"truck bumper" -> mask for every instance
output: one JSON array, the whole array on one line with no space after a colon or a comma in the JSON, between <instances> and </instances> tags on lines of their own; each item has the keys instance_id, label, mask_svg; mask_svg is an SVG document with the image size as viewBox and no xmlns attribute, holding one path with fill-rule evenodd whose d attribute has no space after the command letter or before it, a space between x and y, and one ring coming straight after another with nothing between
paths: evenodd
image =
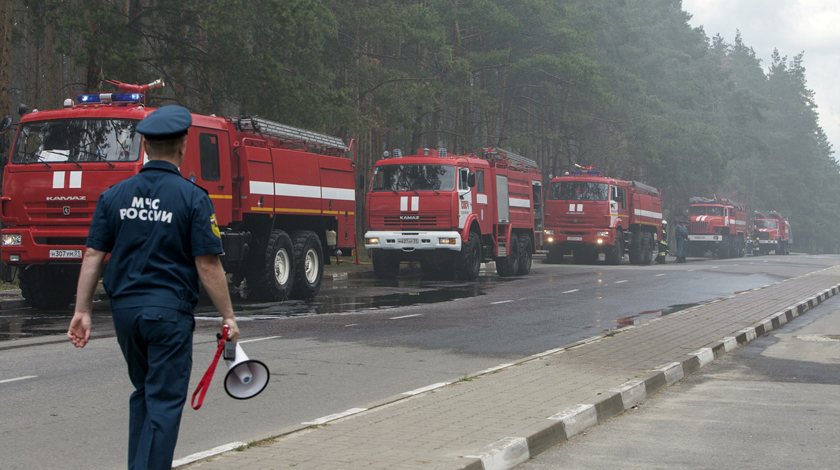
<instances>
[{"instance_id":1,"label":"truck bumper","mask_svg":"<svg viewBox=\"0 0 840 470\"><path fill-rule=\"evenodd\" d=\"M440 250L445 250L459 252L461 251L461 233L454 231L408 232L369 231L365 233L365 249L399 250L406 252ZM379 241L376 243L371 243L375 240Z\"/></svg>"},{"instance_id":2,"label":"truck bumper","mask_svg":"<svg viewBox=\"0 0 840 470\"><path fill-rule=\"evenodd\" d=\"M774 240L759 240L759 245L763 247L775 247L779 245L779 242Z\"/></svg>"},{"instance_id":3,"label":"truck bumper","mask_svg":"<svg viewBox=\"0 0 840 470\"><path fill-rule=\"evenodd\" d=\"M54 227L46 228L24 227L9 227L2 230L2 236L15 234L21 236L21 245L2 245L2 261L9 264L80 263L85 251L85 244L66 244L67 240L75 239L81 241L86 239L89 231L89 227Z\"/></svg>"},{"instance_id":4,"label":"truck bumper","mask_svg":"<svg viewBox=\"0 0 840 470\"><path fill-rule=\"evenodd\" d=\"M722 242L722 235L691 235L691 233L688 237L688 242L699 242L714 243L718 243Z\"/></svg>"},{"instance_id":5,"label":"truck bumper","mask_svg":"<svg viewBox=\"0 0 840 470\"><path fill-rule=\"evenodd\" d=\"M544 236L543 240L546 245L585 245L593 247L605 247L614 245L615 229L601 229L584 232L579 232L575 234L567 234L568 229L553 228L547 228L544 232Z\"/></svg>"}]
</instances>

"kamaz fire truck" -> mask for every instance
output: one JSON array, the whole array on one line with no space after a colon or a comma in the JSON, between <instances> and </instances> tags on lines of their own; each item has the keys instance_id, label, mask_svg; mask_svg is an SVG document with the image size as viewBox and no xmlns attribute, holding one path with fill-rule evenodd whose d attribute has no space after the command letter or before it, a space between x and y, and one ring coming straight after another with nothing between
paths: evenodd
<instances>
[{"instance_id":1,"label":"kamaz fire truck","mask_svg":"<svg viewBox=\"0 0 840 470\"><path fill-rule=\"evenodd\" d=\"M188 135L187 153L180 169L183 176L207 191L213 203L224 246L223 264L236 286L245 278L250 298L278 301L287 298L312 298L320 289L324 265L336 250L355 250L354 217L355 205L353 144L347 145L340 139L257 118L228 118L195 114ZM140 86L110 82L120 87L120 93L85 93L66 100L63 109L30 112L22 116L10 160L5 168L0 214L5 227L2 232L2 261L18 267L22 295L32 307L46 309L62 308L72 302L91 218L100 192L140 171L147 157L141 151L142 136L134 131L137 123L155 109L144 107L145 92L163 82ZM151 217L152 212L138 208L138 217Z\"/></svg>"},{"instance_id":2,"label":"kamaz fire truck","mask_svg":"<svg viewBox=\"0 0 840 470\"><path fill-rule=\"evenodd\" d=\"M758 241L758 248L761 254L769 254L771 251L778 255L789 255L792 244L792 234L789 221L776 211L755 211L753 220L751 221L750 234L753 234L757 229Z\"/></svg>"},{"instance_id":3,"label":"kamaz fire truck","mask_svg":"<svg viewBox=\"0 0 840 470\"><path fill-rule=\"evenodd\" d=\"M372 251L374 271L377 277L384 279L396 278L402 261L418 261L425 277L446 277L449 273L464 281L478 278L481 261L494 260L499 276L523 275L529 273L536 242L535 233L542 229L542 177L535 161L504 150L489 148L475 154L463 155L448 154L445 149L421 149L414 155L404 156L396 149L391 157L376 162L369 191L366 197L367 217L366 222L365 247Z\"/></svg>"},{"instance_id":4,"label":"kamaz fire truck","mask_svg":"<svg viewBox=\"0 0 840 470\"><path fill-rule=\"evenodd\" d=\"M711 199L700 197L694 197L690 199L687 253L690 256L705 256L708 252L720 259L745 256L746 243L748 238L745 205L724 198L716 199Z\"/></svg>"},{"instance_id":5,"label":"kamaz fire truck","mask_svg":"<svg viewBox=\"0 0 840 470\"><path fill-rule=\"evenodd\" d=\"M545 241L548 249L547 260L551 262L560 262L565 254L572 253L575 264L591 264L597 261L600 253L605 253L605 260L608 264L619 265L627 252L631 264L651 265L662 225L662 204L660 190L642 183L615 179L604 176L589 166L570 172L564 176L553 178L549 187L545 219Z\"/></svg>"}]
</instances>

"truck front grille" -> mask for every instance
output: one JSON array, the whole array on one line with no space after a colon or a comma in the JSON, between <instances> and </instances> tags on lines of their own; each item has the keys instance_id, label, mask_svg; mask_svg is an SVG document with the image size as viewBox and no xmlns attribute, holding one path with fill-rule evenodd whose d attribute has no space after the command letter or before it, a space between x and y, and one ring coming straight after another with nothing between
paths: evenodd
<instances>
[{"instance_id":1,"label":"truck front grille","mask_svg":"<svg viewBox=\"0 0 840 470\"><path fill-rule=\"evenodd\" d=\"M709 233L709 226L708 222L695 222L690 223L689 229L691 233Z\"/></svg>"},{"instance_id":2,"label":"truck front grille","mask_svg":"<svg viewBox=\"0 0 840 470\"><path fill-rule=\"evenodd\" d=\"M399 228L410 227L434 227L437 223L437 218L434 216L421 216L417 219L411 220L401 220L399 216L385 216L384 218L383 225L387 227L395 227Z\"/></svg>"}]
</instances>

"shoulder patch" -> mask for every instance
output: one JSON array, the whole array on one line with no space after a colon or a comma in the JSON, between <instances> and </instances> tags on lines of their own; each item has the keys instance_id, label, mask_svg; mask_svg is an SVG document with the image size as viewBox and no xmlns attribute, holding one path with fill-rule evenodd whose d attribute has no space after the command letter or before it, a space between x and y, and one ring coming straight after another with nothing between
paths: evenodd
<instances>
[{"instance_id":1,"label":"shoulder patch","mask_svg":"<svg viewBox=\"0 0 840 470\"><path fill-rule=\"evenodd\" d=\"M213 232L216 237L221 238L220 233L220 231L216 221L216 217L214 213L210 218L211 226Z\"/></svg>"}]
</instances>

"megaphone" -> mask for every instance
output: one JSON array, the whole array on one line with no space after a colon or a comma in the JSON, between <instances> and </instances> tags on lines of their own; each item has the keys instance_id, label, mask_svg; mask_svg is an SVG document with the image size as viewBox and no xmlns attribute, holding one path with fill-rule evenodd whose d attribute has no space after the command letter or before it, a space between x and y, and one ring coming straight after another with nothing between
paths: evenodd
<instances>
[{"instance_id":1,"label":"megaphone","mask_svg":"<svg viewBox=\"0 0 840 470\"><path fill-rule=\"evenodd\" d=\"M240 399L249 399L254 397L263 391L269 382L270 374L269 370L263 362L249 358L238 343L229 342L228 344L234 346L232 355L225 351L225 359L228 369L224 383L225 390L231 398Z\"/></svg>"}]
</instances>

